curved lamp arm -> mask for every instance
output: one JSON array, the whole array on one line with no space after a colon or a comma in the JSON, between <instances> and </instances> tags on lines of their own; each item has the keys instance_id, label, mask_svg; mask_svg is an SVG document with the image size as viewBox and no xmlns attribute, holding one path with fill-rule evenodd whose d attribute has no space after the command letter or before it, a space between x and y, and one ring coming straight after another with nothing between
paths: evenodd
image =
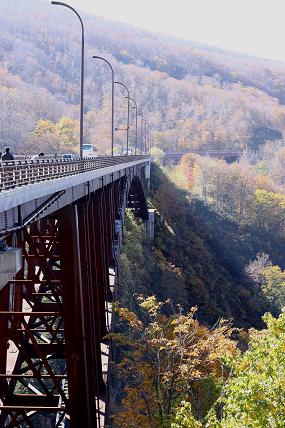
<instances>
[{"instance_id":1,"label":"curved lamp arm","mask_svg":"<svg viewBox=\"0 0 285 428\"><path fill-rule=\"evenodd\" d=\"M81 25L81 36L82 40L81 47L81 79L80 100L80 148L79 153L80 151L80 156L82 159L83 153L83 109L84 87L84 27L83 22L79 14L74 8L67 4L62 2L55 1L51 1L51 4L56 5L63 6L70 9L71 10L75 13L79 20Z\"/></svg>"}]
</instances>

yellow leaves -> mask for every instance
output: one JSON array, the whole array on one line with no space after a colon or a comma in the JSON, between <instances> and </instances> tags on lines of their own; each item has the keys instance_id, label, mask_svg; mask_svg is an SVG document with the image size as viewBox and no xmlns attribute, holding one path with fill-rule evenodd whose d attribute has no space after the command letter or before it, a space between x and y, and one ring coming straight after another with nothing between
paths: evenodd
<instances>
[{"instance_id":1,"label":"yellow leaves","mask_svg":"<svg viewBox=\"0 0 285 428\"><path fill-rule=\"evenodd\" d=\"M257 189L255 193L256 202L267 207L273 207L280 206L281 208L285 208L285 196L278 193L273 192L265 190L266 189Z\"/></svg>"},{"instance_id":2,"label":"yellow leaves","mask_svg":"<svg viewBox=\"0 0 285 428\"><path fill-rule=\"evenodd\" d=\"M150 391L148 391L148 386L146 383L142 383L141 388L125 387L126 396L123 400L122 405L122 409L114 418L116 426L123 428L137 427L144 428L153 428L157 426L154 419L152 415L154 412L153 397Z\"/></svg>"},{"instance_id":3,"label":"yellow leaves","mask_svg":"<svg viewBox=\"0 0 285 428\"><path fill-rule=\"evenodd\" d=\"M148 297L144 300L143 296L138 296L137 299L140 303L140 306L148 312L150 316L155 317L157 314L162 305L162 303L161 302L157 302L156 298L157 297L153 295Z\"/></svg>"},{"instance_id":4,"label":"yellow leaves","mask_svg":"<svg viewBox=\"0 0 285 428\"><path fill-rule=\"evenodd\" d=\"M262 270L261 275L262 279L262 283L261 290L264 297L276 307L280 310L285 304L285 271L282 271L279 266L268 266Z\"/></svg>"},{"instance_id":5,"label":"yellow leaves","mask_svg":"<svg viewBox=\"0 0 285 428\"><path fill-rule=\"evenodd\" d=\"M275 187L274 186L272 182L268 176L264 174L259 174L256 178L256 184L258 188L264 189L268 191L273 191L271 190Z\"/></svg>"},{"instance_id":6,"label":"yellow leaves","mask_svg":"<svg viewBox=\"0 0 285 428\"><path fill-rule=\"evenodd\" d=\"M44 120L40 119L37 123L35 129L35 133L37 136L38 137L42 137L42 135L48 132L52 133L55 132L55 124L52 122L48 120Z\"/></svg>"},{"instance_id":7,"label":"yellow leaves","mask_svg":"<svg viewBox=\"0 0 285 428\"><path fill-rule=\"evenodd\" d=\"M130 311L126 308L121 307L117 304L115 307L121 319L129 324L131 328L133 328L137 330L142 330L143 326L142 322L139 320L136 314Z\"/></svg>"},{"instance_id":8,"label":"yellow leaves","mask_svg":"<svg viewBox=\"0 0 285 428\"><path fill-rule=\"evenodd\" d=\"M285 280L285 272L282 271L280 267L275 265L276 266L270 266L265 268L262 272L262 273L266 279L267 280L271 282L276 281L280 282L284 282Z\"/></svg>"},{"instance_id":9,"label":"yellow leaves","mask_svg":"<svg viewBox=\"0 0 285 428\"><path fill-rule=\"evenodd\" d=\"M223 320L220 324L211 330L201 324L194 318L197 308L193 306L186 315L182 313L182 308L178 308L178 313L166 316L162 311L166 302L158 302L155 296L150 296L144 299L143 296L138 296L139 303L149 316L149 320L144 328L137 316L125 308L117 308L118 312L122 319L127 322L130 329L124 333L131 341L131 352L127 353L125 357L118 366L119 374L125 381L129 380L125 389L126 396L123 403L124 407L116 417L117 426L124 427L137 426L141 427L160 426L156 417L160 411L165 412L166 407L171 414L173 401L176 397L190 394L193 397L208 396L207 379L214 376L224 378L226 374L222 370L222 358L235 355L235 343L229 339L230 331L230 324ZM128 426L126 420L132 421Z\"/></svg>"}]
</instances>

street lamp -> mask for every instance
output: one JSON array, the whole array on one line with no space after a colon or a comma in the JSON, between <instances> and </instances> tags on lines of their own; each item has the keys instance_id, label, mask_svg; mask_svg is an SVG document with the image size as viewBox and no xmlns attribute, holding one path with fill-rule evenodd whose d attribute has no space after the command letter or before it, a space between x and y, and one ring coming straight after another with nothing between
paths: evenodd
<instances>
[{"instance_id":1,"label":"street lamp","mask_svg":"<svg viewBox=\"0 0 285 428\"><path fill-rule=\"evenodd\" d=\"M111 127L112 125L111 134L111 156L113 156L114 152L114 82L114 73L113 68L109 61L108 62L105 58L98 56L93 56L94 59L100 59L104 61L109 66L111 70L112 82L112 86L111 105L112 105L111 110Z\"/></svg>"},{"instance_id":2,"label":"street lamp","mask_svg":"<svg viewBox=\"0 0 285 428\"><path fill-rule=\"evenodd\" d=\"M151 155L151 127L148 121L147 120L146 124L148 128L147 135L147 146L148 154Z\"/></svg>"},{"instance_id":3,"label":"street lamp","mask_svg":"<svg viewBox=\"0 0 285 428\"><path fill-rule=\"evenodd\" d=\"M142 109L140 108L138 110L140 117L141 115L141 120L140 137L140 145L141 155L143 151L143 127L144 117L142 111Z\"/></svg>"},{"instance_id":4,"label":"street lamp","mask_svg":"<svg viewBox=\"0 0 285 428\"><path fill-rule=\"evenodd\" d=\"M81 80L80 101L80 145L79 152L81 159L83 156L83 109L84 87L84 27L83 22L80 16L76 10L74 8L67 4L62 2L55 1L51 1L51 4L56 5L58 5L66 7L72 10L77 16L80 22L81 26L81 34L82 38L81 45Z\"/></svg>"},{"instance_id":5,"label":"street lamp","mask_svg":"<svg viewBox=\"0 0 285 428\"><path fill-rule=\"evenodd\" d=\"M151 157L151 126L152 125L148 124L149 128L149 154Z\"/></svg>"},{"instance_id":6,"label":"street lamp","mask_svg":"<svg viewBox=\"0 0 285 428\"><path fill-rule=\"evenodd\" d=\"M133 101L135 105L135 107L132 107L136 109L136 126L135 130L136 128L135 135L135 156L137 152L137 129L138 109L137 104L135 100L133 98L129 97L129 100Z\"/></svg>"},{"instance_id":7,"label":"street lamp","mask_svg":"<svg viewBox=\"0 0 285 428\"><path fill-rule=\"evenodd\" d=\"M146 134L147 121L148 120L144 119L144 152L146 155L147 141L147 132Z\"/></svg>"},{"instance_id":8,"label":"street lamp","mask_svg":"<svg viewBox=\"0 0 285 428\"><path fill-rule=\"evenodd\" d=\"M142 118L142 124L144 124L144 140L145 154L150 154L151 150L150 144L151 145L150 141L151 135L151 127L148 121L144 118ZM142 137L141 144L143 144L143 139Z\"/></svg>"},{"instance_id":9,"label":"street lamp","mask_svg":"<svg viewBox=\"0 0 285 428\"><path fill-rule=\"evenodd\" d=\"M113 82L122 86L127 90L128 107L127 110L127 130L126 128L127 134L126 132L127 138L127 154L128 156L129 140L129 110L130 104L129 102L130 98L129 94L129 90L125 84L121 82L117 81Z\"/></svg>"}]
</instances>

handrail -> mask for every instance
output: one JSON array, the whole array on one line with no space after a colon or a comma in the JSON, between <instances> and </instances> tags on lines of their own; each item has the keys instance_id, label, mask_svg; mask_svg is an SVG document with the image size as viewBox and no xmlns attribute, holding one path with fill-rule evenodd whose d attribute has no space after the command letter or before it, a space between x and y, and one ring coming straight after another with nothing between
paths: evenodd
<instances>
[{"instance_id":1,"label":"handrail","mask_svg":"<svg viewBox=\"0 0 285 428\"><path fill-rule=\"evenodd\" d=\"M48 159L4 161L0 162L0 191L7 190L24 185L36 183L91 171L134 161L148 159L150 156L142 155L132 155L128 156L118 156L110 157L106 156L82 159L76 159L72 160L66 159Z\"/></svg>"}]
</instances>

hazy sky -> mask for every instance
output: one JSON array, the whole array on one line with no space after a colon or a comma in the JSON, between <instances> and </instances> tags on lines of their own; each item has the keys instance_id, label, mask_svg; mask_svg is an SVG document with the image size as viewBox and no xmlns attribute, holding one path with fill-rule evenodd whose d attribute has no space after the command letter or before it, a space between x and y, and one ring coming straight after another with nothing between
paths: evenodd
<instances>
[{"instance_id":1,"label":"hazy sky","mask_svg":"<svg viewBox=\"0 0 285 428\"><path fill-rule=\"evenodd\" d=\"M118 21L128 23L148 29L184 37L191 40L259 56L285 61L285 0L70 0L66 0L69 4L86 11Z\"/></svg>"}]
</instances>

